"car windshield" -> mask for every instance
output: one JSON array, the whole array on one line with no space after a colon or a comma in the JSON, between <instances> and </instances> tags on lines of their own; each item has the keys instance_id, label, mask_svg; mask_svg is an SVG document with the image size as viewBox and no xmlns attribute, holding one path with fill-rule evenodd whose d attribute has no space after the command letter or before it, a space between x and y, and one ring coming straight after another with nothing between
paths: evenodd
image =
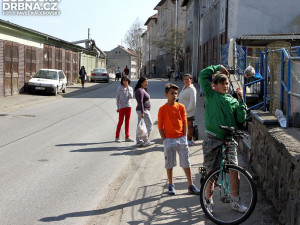
<instances>
[{"instance_id":1,"label":"car windshield","mask_svg":"<svg viewBox=\"0 0 300 225\"><path fill-rule=\"evenodd\" d=\"M101 73L105 73L106 72L105 69L101 68L97 69L94 69L93 73L94 72Z\"/></svg>"},{"instance_id":2,"label":"car windshield","mask_svg":"<svg viewBox=\"0 0 300 225\"><path fill-rule=\"evenodd\" d=\"M57 73L58 72L54 71L41 70L37 72L34 76L34 78L39 78L50 79L57 80Z\"/></svg>"}]
</instances>

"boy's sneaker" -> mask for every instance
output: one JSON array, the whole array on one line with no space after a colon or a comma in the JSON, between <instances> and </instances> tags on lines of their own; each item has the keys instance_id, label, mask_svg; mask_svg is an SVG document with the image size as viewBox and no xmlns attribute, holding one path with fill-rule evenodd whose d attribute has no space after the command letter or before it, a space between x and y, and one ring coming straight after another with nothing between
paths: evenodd
<instances>
[{"instance_id":1,"label":"boy's sneaker","mask_svg":"<svg viewBox=\"0 0 300 225\"><path fill-rule=\"evenodd\" d=\"M154 144L154 142L153 142L148 141L144 143L143 146L144 147L150 146Z\"/></svg>"},{"instance_id":2,"label":"boy's sneaker","mask_svg":"<svg viewBox=\"0 0 300 225\"><path fill-rule=\"evenodd\" d=\"M121 142L120 138L116 138L115 141L115 142L120 143L121 143Z\"/></svg>"},{"instance_id":3,"label":"boy's sneaker","mask_svg":"<svg viewBox=\"0 0 300 225\"><path fill-rule=\"evenodd\" d=\"M128 138L127 139L126 137L125 142L134 142L132 139Z\"/></svg>"},{"instance_id":4,"label":"boy's sneaker","mask_svg":"<svg viewBox=\"0 0 300 225\"><path fill-rule=\"evenodd\" d=\"M240 196L236 196L238 197L233 197L231 201L231 205L232 209L233 209L242 213L244 213L249 209L241 203L241 199Z\"/></svg>"},{"instance_id":5,"label":"boy's sneaker","mask_svg":"<svg viewBox=\"0 0 300 225\"><path fill-rule=\"evenodd\" d=\"M168 193L170 195L175 195L175 188L174 184L169 184Z\"/></svg>"},{"instance_id":6,"label":"boy's sneaker","mask_svg":"<svg viewBox=\"0 0 300 225\"><path fill-rule=\"evenodd\" d=\"M208 212L212 214L213 212L213 199L209 198L211 199L207 199L206 202L206 208Z\"/></svg>"},{"instance_id":7,"label":"boy's sneaker","mask_svg":"<svg viewBox=\"0 0 300 225\"><path fill-rule=\"evenodd\" d=\"M194 185L190 185L188 188L188 193L191 194L200 195L200 190Z\"/></svg>"}]
</instances>

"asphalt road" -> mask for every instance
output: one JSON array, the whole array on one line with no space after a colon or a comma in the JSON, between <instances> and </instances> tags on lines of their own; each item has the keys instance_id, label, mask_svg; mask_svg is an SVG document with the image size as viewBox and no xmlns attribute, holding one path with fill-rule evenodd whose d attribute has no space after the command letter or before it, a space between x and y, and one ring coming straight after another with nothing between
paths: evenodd
<instances>
[{"instance_id":1,"label":"asphalt road","mask_svg":"<svg viewBox=\"0 0 300 225\"><path fill-rule=\"evenodd\" d=\"M113 187L109 186L130 162L130 154L119 154L123 152L131 152L133 143L124 143L118 144L114 142L115 132L118 116L116 112L115 94L119 81L113 83L95 90L62 98L13 111L4 116L0 117L0 131L1 135L0 148L0 224L7 225L21 225L44 224L49 221L53 224L85 224L88 217L82 216L77 217L75 212L83 212L87 210L95 209L101 200ZM156 121L158 108L164 101L163 83L159 81L150 81L149 90L152 100L152 108L151 112L153 120ZM137 117L133 109L131 120L130 133L134 140ZM59 220L59 215L73 214L74 216ZM124 126L121 132L121 140L124 140ZM136 106L135 100L132 101L134 110Z\"/></svg>"}]
</instances>

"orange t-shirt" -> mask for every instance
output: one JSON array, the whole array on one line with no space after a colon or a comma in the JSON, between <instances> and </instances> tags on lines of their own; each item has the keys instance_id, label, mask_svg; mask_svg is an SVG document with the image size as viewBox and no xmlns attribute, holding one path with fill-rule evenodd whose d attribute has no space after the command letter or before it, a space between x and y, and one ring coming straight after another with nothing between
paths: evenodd
<instances>
[{"instance_id":1,"label":"orange t-shirt","mask_svg":"<svg viewBox=\"0 0 300 225\"><path fill-rule=\"evenodd\" d=\"M183 127L187 125L187 121L186 114L185 106L182 104L175 102L175 104L174 105L170 105L166 104L160 107L158 114L158 126L159 130L164 130L165 136L167 138L178 138L183 136L184 135L183 131Z\"/></svg>"}]
</instances>

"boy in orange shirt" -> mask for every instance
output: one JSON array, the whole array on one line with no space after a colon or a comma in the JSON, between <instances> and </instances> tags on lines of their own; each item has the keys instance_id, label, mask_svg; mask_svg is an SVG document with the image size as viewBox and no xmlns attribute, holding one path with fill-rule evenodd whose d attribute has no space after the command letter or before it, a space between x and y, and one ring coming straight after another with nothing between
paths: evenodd
<instances>
[{"instance_id":1,"label":"boy in orange shirt","mask_svg":"<svg viewBox=\"0 0 300 225\"><path fill-rule=\"evenodd\" d=\"M164 144L165 166L167 173L169 184L168 195L175 195L175 187L173 181L173 169L176 165L176 150L178 153L180 162L180 166L183 167L186 176L189 184L188 189L188 193L200 195L200 190L196 188L192 181L192 174L190 165L189 152L187 138L187 126L186 111L184 105L176 102L178 94L179 87L173 84L168 83L165 87L165 95L167 98L167 103L160 107L158 114L158 126L160 134Z\"/></svg>"}]
</instances>

